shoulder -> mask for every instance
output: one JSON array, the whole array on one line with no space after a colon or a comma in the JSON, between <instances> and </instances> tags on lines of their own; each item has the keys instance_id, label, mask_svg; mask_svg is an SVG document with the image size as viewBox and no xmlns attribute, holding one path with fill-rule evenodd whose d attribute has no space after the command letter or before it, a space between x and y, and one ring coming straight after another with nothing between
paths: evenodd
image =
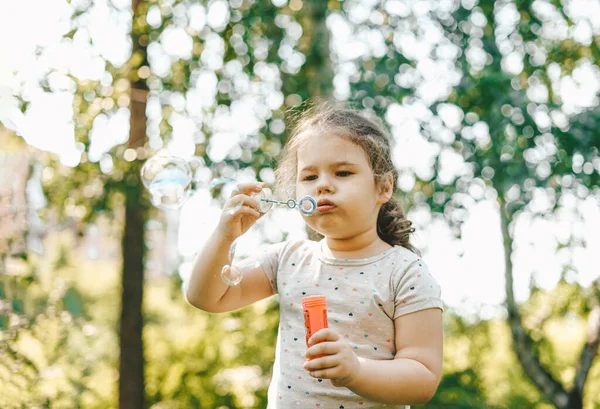
<instances>
[{"instance_id":1,"label":"shoulder","mask_svg":"<svg viewBox=\"0 0 600 409\"><path fill-rule=\"evenodd\" d=\"M394 251L391 255L393 264L395 265L394 271L405 271L412 266L416 264L424 264L424 262L420 256L411 251L404 247L398 245L393 247Z\"/></svg>"},{"instance_id":2,"label":"shoulder","mask_svg":"<svg viewBox=\"0 0 600 409\"><path fill-rule=\"evenodd\" d=\"M427 264L420 256L407 249L402 248L395 253L398 258L398 267L392 270L391 285L393 289L394 293L395 306L394 319L405 314L431 308L437 308L443 310L443 302L441 298L441 288L438 282L430 272Z\"/></svg>"},{"instance_id":3,"label":"shoulder","mask_svg":"<svg viewBox=\"0 0 600 409\"><path fill-rule=\"evenodd\" d=\"M394 249L393 258L392 281L398 285L402 282L411 281L416 278L421 278L436 281L430 273L429 268L427 264L422 257L401 246L395 246Z\"/></svg>"}]
</instances>

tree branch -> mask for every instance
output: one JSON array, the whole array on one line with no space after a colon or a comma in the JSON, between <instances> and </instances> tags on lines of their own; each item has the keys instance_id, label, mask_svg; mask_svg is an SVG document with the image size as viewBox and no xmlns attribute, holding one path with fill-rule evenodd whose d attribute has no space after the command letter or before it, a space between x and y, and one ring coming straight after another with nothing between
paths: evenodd
<instances>
[{"instance_id":1,"label":"tree branch","mask_svg":"<svg viewBox=\"0 0 600 409\"><path fill-rule=\"evenodd\" d=\"M556 407L560 409L566 409L569 401L569 394L555 378L544 368L533 350L533 340L525 330L522 323L522 319L514 295L513 267L511 257L513 242L509 230L509 226L512 218L501 199L500 204L501 228L503 237L505 258L506 303L513 340L513 345L516 353L525 373L531 380Z\"/></svg>"},{"instance_id":2,"label":"tree branch","mask_svg":"<svg viewBox=\"0 0 600 409\"><path fill-rule=\"evenodd\" d=\"M593 361L597 354L600 343L600 306L596 306L590 313L588 319L588 339L582 351L579 361L575 377L574 386L574 391L582 395L583 391L589 371L592 365Z\"/></svg>"}]
</instances>

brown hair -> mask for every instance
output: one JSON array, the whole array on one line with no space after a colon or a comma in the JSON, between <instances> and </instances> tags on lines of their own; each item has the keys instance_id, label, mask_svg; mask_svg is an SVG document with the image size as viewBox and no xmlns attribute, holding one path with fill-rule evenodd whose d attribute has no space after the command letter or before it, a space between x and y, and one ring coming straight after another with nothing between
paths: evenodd
<instances>
[{"instance_id":1,"label":"brown hair","mask_svg":"<svg viewBox=\"0 0 600 409\"><path fill-rule=\"evenodd\" d=\"M349 140L363 149L369 158L369 163L374 175L375 182L377 187L392 174L393 192L397 191L397 184L398 172L394 166L391 154L391 138L387 132L381 120L374 115L368 117L366 113L329 101L309 102L308 106L291 119L296 123L284 148L275 173L277 191L286 197L295 196L295 183L297 175L297 151L305 136L309 130L328 131ZM377 220L377 231L380 238L391 245L400 245L418 254L420 253L410 242L410 234L416 230L407 218L404 209L399 201L393 197L381 207Z\"/></svg>"}]
</instances>

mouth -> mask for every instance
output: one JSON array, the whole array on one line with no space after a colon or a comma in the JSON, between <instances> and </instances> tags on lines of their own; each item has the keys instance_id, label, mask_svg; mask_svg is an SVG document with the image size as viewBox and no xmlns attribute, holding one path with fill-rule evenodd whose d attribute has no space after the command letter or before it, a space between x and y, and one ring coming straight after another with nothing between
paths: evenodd
<instances>
[{"instance_id":1,"label":"mouth","mask_svg":"<svg viewBox=\"0 0 600 409\"><path fill-rule=\"evenodd\" d=\"M334 207L336 206L326 205L322 205L324 206L320 206L317 208L318 212L323 213L328 212L336 208Z\"/></svg>"},{"instance_id":2,"label":"mouth","mask_svg":"<svg viewBox=\"0 0 600 409\"><path fill-rule=\"evenodd\" d=\"M333 203L327 200L320 200L317 205L317 208L318 212L322 213L331 211L332 210L336 207Z\"/></svg>"}]
</instances>

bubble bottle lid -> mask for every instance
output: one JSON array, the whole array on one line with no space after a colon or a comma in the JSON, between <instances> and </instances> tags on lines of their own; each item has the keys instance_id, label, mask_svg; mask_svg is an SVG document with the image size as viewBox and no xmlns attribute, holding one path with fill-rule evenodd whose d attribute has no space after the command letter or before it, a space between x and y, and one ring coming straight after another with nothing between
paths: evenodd
<instances>
[{"instance_id":1,"label":"bubble bottle lid","mask_svg":"<svg viewBox=\"0 0 600 409\"><path fill-rule=\"evenodd\" d=\"M326 305L326 296L322 295L314 295L310 296L306 296L302 298L302 303L303 307L307 307L322 306Z\"/></svg>"}]
</instances>

